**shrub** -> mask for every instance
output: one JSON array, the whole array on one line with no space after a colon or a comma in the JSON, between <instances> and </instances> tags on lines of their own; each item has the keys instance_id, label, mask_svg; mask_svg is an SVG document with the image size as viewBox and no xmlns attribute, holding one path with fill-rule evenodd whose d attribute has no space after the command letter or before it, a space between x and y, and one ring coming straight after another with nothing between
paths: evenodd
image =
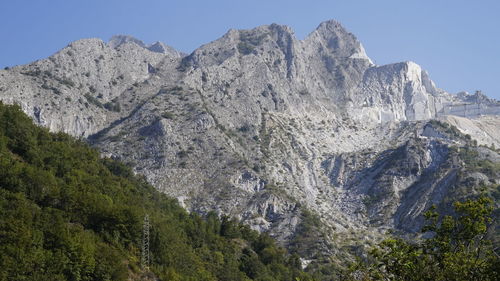
<instances>
[{"instance_id":1,"label":"shrub","mask_svg":"<svg viewBox=\"0 0 500 281\"><path fill-rule=\"evenodd\" d=\"M92 104L98 107L103 108L103 104L96 98L91 95L90 93L86 93L84 96L90 104Z\"/></svg>"}]
</instances>

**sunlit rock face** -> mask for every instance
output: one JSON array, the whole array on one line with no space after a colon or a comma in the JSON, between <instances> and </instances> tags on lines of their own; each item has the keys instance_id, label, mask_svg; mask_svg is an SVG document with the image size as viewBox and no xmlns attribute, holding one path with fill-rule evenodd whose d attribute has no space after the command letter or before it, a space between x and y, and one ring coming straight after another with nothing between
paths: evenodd
<instances>
[{"instance_id":1,"label":"sunlit rock face","mask_svg":"<svg viewBox=\"0 0 500 281\"><path fill-rule=\"evenodd\" d=\"M465 146L470 140L428 120L436 118L453 125L482 144L498 146L499 103L480 94L450 94L436 87L425 71L413 61L380 66L372 62L359 41L336 21L326 21L303 40L297 39L289 27L275 24L262 26L249 30L230 30L223 36L186 55L160 42L148 45L130 36L116 36L106 43L99 39L85 39L74 42L49 58L0 71L0 99L6 103L16 103L40 125L86 139L106 155L128 163L160 190L179 199L180 204L191 211L205 213L212 210L238 218L260 231L267 231L286 245L297 247L307 210L321 221L321 229L314 233L317 243L301 245L300 254L309 258L316 252L339 253L339 248L353 239L361 243L379 238L389 229L413 234L422 224L422 212L432 204L443 204L466 174L453 146ZM471 190L485 179L495 183L498 176L473 174ZM478 154L498 162L498 154L492 149Z\"/></svg>"}]
</instances>

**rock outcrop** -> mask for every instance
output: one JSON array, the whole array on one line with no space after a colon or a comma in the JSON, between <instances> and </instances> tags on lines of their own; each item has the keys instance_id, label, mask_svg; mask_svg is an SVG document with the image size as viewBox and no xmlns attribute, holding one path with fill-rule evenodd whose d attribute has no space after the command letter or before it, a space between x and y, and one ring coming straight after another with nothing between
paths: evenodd
<instances>
[{"instance_id":1,"label":"rock outcrop","mask_svg":"<svg viewBox=\"0 0 500 281\"><path fill-rule=\"evenodd\" d=\"M249 30L230 30L221 38L202 46L187 56L159 42L149 45L129 36L115 36L107 44L98 39L77 40L50 58L0 71L0 99L7 103L18 103L37 123L55 131L62 131L85 138L109 157L120 159L131 165L161 191L177 198L182 205L190 210L203 213L213 210L239 218L259 230L268 232L290 247L305 234L299 231L309 211L325 225L318 235L327 244L335 240L337 247L320 246L318 252L338 253L340 247L354 241L370 241L382 236L388 228L405 234L415 232L422 224L422 212L432 204L449 205L448 198L459 196L454 191L467 175L474 178L472 188L484 183L478 175L464 173L456 147L473 146L471 139L441 123L429 120L455 111L447 109L467 102L494 109L498 102L478 96L452 95L436 87L425 71L415 63L407 62L378 66L371 61L360 42L336 21L326 21L303 40L298 40L289 27L275 24L262 26ZM474 120L446 117L445 121L451 123L480 142L498 144L497 123L484 125L483 119ZM483 174L490 182L498 181L499 173ZM309 250L297 250L306 258L316 255ZM478 112L497 114L496 110ZM311 250L315 245L301 245Z\"/></svg>"}]
</instances>

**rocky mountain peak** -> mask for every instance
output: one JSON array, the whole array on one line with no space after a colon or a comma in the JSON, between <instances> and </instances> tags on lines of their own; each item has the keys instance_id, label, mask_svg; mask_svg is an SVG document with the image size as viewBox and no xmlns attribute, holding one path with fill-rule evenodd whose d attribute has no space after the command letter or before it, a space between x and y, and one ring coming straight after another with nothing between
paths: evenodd
<instances>
[{"instance_id":1,"label":"rocky mountain peak","mask_svg":"<svg viewBox=\"0 0 500 281\"><path fill-rule=\"evenodd\" d=\"M245 36L251 35L254 36L262 36L280 34L294 35L294 32L292 28L288 26L275 23L268 25L263 25L250 29L231 29L221 38L229 38L234 40L238 40L245 39Z\"/></svg>"},{"instance_id":2,"label":"rocky mountain peak","mask_svg":"<svg viewBox=\"0 0 500 281\"><path fill-rule=\"evenodd\" d=\"M461 92L457 93L457 97L464 102L470 103L483 104L497 105L500 104L500 102L496 100L490 98L485 95L480 91L479 90L472 94L471 94L467 92Z\"/></svg>"},{"instance_id":3,"label":"rocky mountain peak","mask_svg":"<svg viewBox=\"0 0 500 281\"><path fill-rule=\"evenodd\" d=\"M329 19L331 20L328 20L321 22L315 30L315 31L331 33L332 32L334 32L349 33L342 25L341 23L333 19Z\"/></svg>"},{"instance_id":4,"label":"rocky mountain peak","mask_svg":"<svg viewBox=\"0 0 500 281\"><path fill-rule=\"evenodd\" d=\"M246 57L252 54L257 57L261 58L268 56L273 56L274 51L280 49L284 52L290 53L292 41L296 40L291 28L287 26L275 24L264 25L251 29L231 29L220 38L204 45L194 51L191 55L186 58L185 62L190 65L195 66L206 66L219 65L231 58L236 58L242 56ZM233 68L235 66L233 61Z\"/></svg>"},{"instance_id":5,"label":"rocky mountain peak","mask_svg":"<svg viewBox=\"0 0 500 281\"><path fill-rule=\"evenodd\" d=\"M97 38L86 38L84 39L80 39L72 42L66 47L74 48L72 49L78 50L82 48L86 48L90 46L95 46L100 48L104 48L105 47L105 43L101 39Z\"/></svg>"},{"instance_id":6,"label":"rocky mountain peak","mask_svg":"<svg viewBox=\"0 0 500 281\"><path fill-rule=\"evenodd\" d=\"M148 45L141 40L135 38L135 37L128 35L114 35L108 42L108 46L114 49L120 48L122 46L126 44L132 43L136 45L152 52L163 54L173 58L180 58L186 55L180 52L173 48L163 43L158 41Z\"/></svg>"},{"instance_id":7,"label":"rocky mountain peak","mask_svg":"<svg viewBox=\"0 0 500 281\"><path fill-rule=\"evenodd\" d=\"M321 23L305 40L309 45L314 46L319 51L326 52L336 57L344 58L365 59L371 61L369 57L367 56L363 46L353 34L349 32L338 22L334 20L330 20Z\"/></svg>"},{"instance_id":8,"label":"rocky mountain peak","mask_svg":"<svg viewBox=\"0 0 500 281\"><path fill-rule=\"evenodd\" d=\"M274 23L273 24L264 26L272 33L270 34L275 34L279 36L295 37L295 35L294 30L290 27L286 25L282 25Z\"/></svg>"},{"instance_id":9,"label":"rocky mountain peak","mask_svg":"<svg viewBox=\"0 0 500 281\"><path fill-rule=\"evenodd\" d=\"M186 56L183 53L178 51L172 47L171 47L167 45L162 42L157 41L157 42L147 46L147 49L153 52L155 52L165 54L171 56L171 57L180 58Z\"/></svg>"},{"instance_id":10,"label":"rocky mountain peak","mask_svg":"<svg viewBox=\"0 0 500 281\"><path fill-rule=\"evenodd\" d=\"M140 40L128 35L115 35L111 37L111 38L108 42L108 46L115 49L119 47L124 44L132 42L142 47L146 47L146 46L143 41Z\"/></svg>"}]
</instances>

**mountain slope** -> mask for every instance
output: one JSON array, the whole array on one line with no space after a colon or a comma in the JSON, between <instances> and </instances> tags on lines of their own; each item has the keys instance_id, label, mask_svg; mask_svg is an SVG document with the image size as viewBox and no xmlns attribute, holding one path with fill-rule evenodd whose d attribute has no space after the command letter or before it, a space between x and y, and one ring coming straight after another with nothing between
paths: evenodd
<instances>
[{"instance_id":1,"label":"mountain slope","mask_svg":"<svg viewBox=\"0 0 500 281\"><path fill-rule=\"evenodd\" d=\"M400 231L402 235L411 234L422 226L422 212L433 203L445 208L448 201L459 196L454 192L467 178L471 178L468 192L474 194L480 185L498 184L498 170L477 174L468 173L457 151L472 151L479 156L494 155L482 161L497 169L497 151L475 146L472 141L447 125L427 121L451 113L471 117L484 113L499 114L499 103L476 95L452 95L436 87L425 71L412 61L377 67L367 56L360 42L336 21L326 21L303 40L296 39L289 27L273 24L246 30L230 30L224 36L197 49L187 57L174 51L162 52L136 39L124 36L114 38L106 45L102 41L82 40L46 60L0 72L0 99L10 103L19 103L37 123L78 136L84 136L105 155L128 163L159 190L177 198L184 207L202 214L214 211L240 219L255 229L268 232L305 258L315 259L332 253L342 256L353 240L362 247L384 235L387 230ZM63 71L77 82L73 87L60 76L47 76L39 64L58 74ZM313 224L315 231L302 231ZM102 55L105 60L92 61Z\"/></svg>"},{"instance_id":2,"label":"mountain slope","mask_svg":"<svg viewBox=\"0 0 500 281\"><path fill-rule=\"evenodd\" d=\"M73 135L85 137L100 130L107 126L113 121L127 114L131 110L129 103L122 100L134 97L134 87L148 79L154 72L154 67L165 61L168 63L179 59L179 55L154 52L131 41L108 45L99 39L83 39L74 42L47 59L40 60L24 66L17 66L5 71L0 71L0 86L2 93L3 101L9 103L19 102L25 112L32 116L37 123L47 127L54 131L63 131Z\"/></svg>"},{"instance_id":3,"label":"mountain slope","mask_svg":"<svg viewBox=\"0 0 500 281\"><path fill-rule=\"evenodd\" d=\"M17 107L0 104L0 218L0 280L157 280L155 275L163 280L294 280L313 280L301 270L299 257L289 255L266 235L261 235L226 217L220 219L212 212L204 221L198 215L189 215L170 198L160 194L121 163L104 158L85 144L63 133L53 134L32 124L30 119ZM151 272L140 268L143 220L146 213L150 219L150 236L149 244Z\"/></svg>"}]
</instances>

